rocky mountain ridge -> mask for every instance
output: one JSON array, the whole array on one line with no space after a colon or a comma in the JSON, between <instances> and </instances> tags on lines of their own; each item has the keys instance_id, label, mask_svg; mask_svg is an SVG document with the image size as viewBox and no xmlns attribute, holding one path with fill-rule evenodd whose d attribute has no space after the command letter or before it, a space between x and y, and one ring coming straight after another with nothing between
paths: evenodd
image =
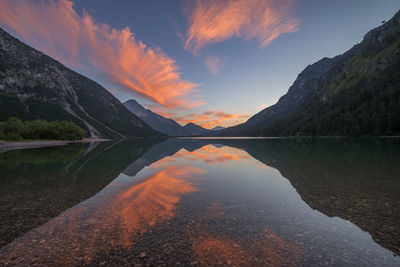
<instances>
[{"instance_id":1,"label":"rocky mountain ridge","mask_svg":"<svg viewBox=\"0 0 400 267\"><path fill-rule=\"evenodd\" d=\"M126 108L144 121L152 128L169 136L189 136L192 134L188 130L184 129L184 127L180 125L175 121L171 119L166 118L160 115L155 113L149 109L146 109L135 100L131 99L123 103Z\"/></svg>"},{"instance_id":2,"label":"rocky mountain ridge","mask_svg":"<svg viewBox=\"0 0 400 267\"><path fill-rule=\"evenodd\" d=\"M50 121L59 120L65 120L72 121L88 131L91 137L102 137L113 138L163 136L146 125L140 118L130 112L110 93L99 84L73 71L46 55L23 43L0 28L0 117L6 118L14 115L24 120L45 119Z\"/></svg>"},{"instance_id":3,"label":"rocky mountain ridge","mask_svg":"<svg viewBox=\"0 0 400 267\"><path fill-rule=\"evenodd\" d=\"M140 118L155 130L156 130L165 134L172 137L183 136L197 136L211 131L193 123L189 123L184 126L182 126L175 121L171 119L166 118L150 110L145 108L135 100L131 99L123 103L127 109ZM224 129L223 127L218 126L212 129L213 131Z\"/></svg>"},{"instance_id":4,"label":"rocky mountain ridge","mask_svg":"<svg viewBox=\"0 0 400 267\"><path fill-rule=\"evenodd\" d=\"M190 132L191 135L194 136L205 134L211 131L209 130L204 128L198 125L191 122L184 126L184 130L185 129Z\"/></svg>"}]
</instances>

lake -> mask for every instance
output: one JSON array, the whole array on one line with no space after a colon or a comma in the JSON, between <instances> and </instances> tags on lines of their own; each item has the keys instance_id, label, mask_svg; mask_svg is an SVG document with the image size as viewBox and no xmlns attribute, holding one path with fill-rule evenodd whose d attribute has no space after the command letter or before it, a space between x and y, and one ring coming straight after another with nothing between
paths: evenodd
<instances>
[{"instance_id":1,"label":"lake","mask_svg":"<svg viewBox=\"0 0 400 267\"><path fill-rule=\"evenodd\" d=\"M400 266L400 139L357 139L337 138L315 139L172 139L164 140L129 140L10 151L0 153L1 227L0 265L79 265L116 265L207 266L219 264L237 266L306 266L313 265L342 266Z\"/></svg>"}]
</instances>

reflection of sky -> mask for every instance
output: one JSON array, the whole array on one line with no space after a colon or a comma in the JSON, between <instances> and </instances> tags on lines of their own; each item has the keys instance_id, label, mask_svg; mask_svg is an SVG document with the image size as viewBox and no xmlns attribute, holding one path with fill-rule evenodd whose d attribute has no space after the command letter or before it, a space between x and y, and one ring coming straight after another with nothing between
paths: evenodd
<instances>
[{"instance_id":1,"label":"reflection of sky","mask_svg":"<svg viewBox=\"0 0 400 267\"><path fill-rule=\"evenodd\" d=\"M2 250L0 254L24 259L32 260L31 256L49 257L50 261L64 264L80 262L88 263L97 255L105 255L111 250L117 248L127 251L136 242L138 235L152 235L149 231L162 228L166 222L178 220L178 224L186 229L184 238L189 238L196 260L205 265L218 261L225 263L242 264L248 263L257 257L261 257L269 264L295 264L315 254L325 256L325 253L332 253L329 257L341 262L340 258L343 253L349 253L349 259L358 262L372 258L382 261L386 257L389 263L395 262L390 252L376 245L370 236L348 221L337 218L330 218L311 208L304 202L288 180L281 175L278 170L271 168L254 168L262 164L243 150L226 146L205 145L191 152L183 149L148 166L133 177L122 174L103 190L91 198L72 208L40 227L32 231ZM179 221L189 216L190 220ZM182 210L190 213L181 215Z\"/></svg>"}]
</instances>

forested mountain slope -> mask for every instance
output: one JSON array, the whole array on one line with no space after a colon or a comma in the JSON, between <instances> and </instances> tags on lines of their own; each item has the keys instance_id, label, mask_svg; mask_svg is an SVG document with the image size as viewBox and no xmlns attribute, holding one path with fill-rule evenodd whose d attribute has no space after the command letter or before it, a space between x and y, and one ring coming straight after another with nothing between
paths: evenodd
<instances>
[{"instance_id":1,"label":"forested mountain slope","mask_svg":"<svg viewBox=\"0 0 400 267\"><path fill-rule=\"evenodd\" d=\"M363 135L400 135L400 11L392 19L366 34L361 43L356 45L345 53L331 59L325 58L309 66L301 73L285 95L281 97L276 104L265 109L252 117L245 123L217 132L221 136L284 136L303 135L307 136L346 135L356 136Z\"/></svg>"}]
</instances>

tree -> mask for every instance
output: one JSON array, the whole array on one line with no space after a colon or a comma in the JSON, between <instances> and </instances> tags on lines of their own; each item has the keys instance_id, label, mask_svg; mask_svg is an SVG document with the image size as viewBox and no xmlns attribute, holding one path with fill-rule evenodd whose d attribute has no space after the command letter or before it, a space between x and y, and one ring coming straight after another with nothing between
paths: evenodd
<instances>
[{"instance_id":1,"label":"tree","mask_svg":"<svg viewBox=\"0 0 400 267\"><path fill-rule=\"evenodd\" d=\"M23 123L19 118L12 117L4 122L0 122L0 139L10 140L29 139L43 139L66 140L78 140L84 138L87 132L72 122L66 121L59 121L49 122L45 120L24 121Z\"/></svg>"}]
</instances>

